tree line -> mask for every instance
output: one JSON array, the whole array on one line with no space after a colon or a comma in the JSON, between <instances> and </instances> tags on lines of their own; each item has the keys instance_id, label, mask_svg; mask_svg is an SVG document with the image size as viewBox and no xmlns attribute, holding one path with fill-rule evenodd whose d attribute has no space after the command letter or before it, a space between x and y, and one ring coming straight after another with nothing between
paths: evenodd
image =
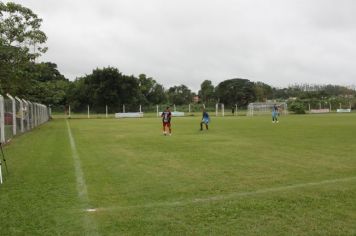
<instances>
[{"instance_id":1,"label":"tree line","mask_svg":"<svg viewBox=\"0 0 356 236\"><path fill-rule=\"evenodd\" d=\"M90 74L77 78L73 81L69 80L59 72L56 64L52 62L35 62L39 57L47 51L46 43L47 37L41 29L42 20L30 9L12 2L6 3L0 2L0 95L8 93L33 101L42 103L61 110L70 104L72 109L80 111L85 109L89 105L93 111L102 112L106 106L119 110L124 103L128 110L141 106L152 106L158 104L171 104L180 105L192 103L194 98L199 97L199 102L210 106L216 103L223 103L228 106L236 105L241 108L245 108L250 102L273 100L285 100L293 97L293 102L318 101L325 101L344 102L351 99L354 104L355 89L334 85L314 85L306 84L289 86L288 88L276 88L262 82L255 82L242 78L233 78L225 80L214 86L211 80L203 80L197 94L183 84L166 88L153 78L143 74L137 76L124 74L114 67L96 68Z\"/></svg>"}]
</instances>

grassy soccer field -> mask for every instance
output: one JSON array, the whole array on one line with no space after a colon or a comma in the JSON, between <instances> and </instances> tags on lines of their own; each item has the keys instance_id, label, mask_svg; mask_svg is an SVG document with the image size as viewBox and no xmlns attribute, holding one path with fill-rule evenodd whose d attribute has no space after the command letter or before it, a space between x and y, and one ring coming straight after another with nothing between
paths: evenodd
<instances>
[{"instance_id":1,"label":"grassy soccer field","mask_svg":"<svg viewBox=\"0 0 356 236\"><path fill-rule=\"evenodd\" d=\"M16 138L5 149L10 175L5 174L5 183L0 186L0 235L226 235L356 235L356 114L334 114L326 115L282 116L280 124L272 124L269 116L259 117L213 117L209 131L199 131L200 117L173 118L173 136L162 136L160 118L128 119L56 119L30 132Z\"/></svg>"}]
</instances>

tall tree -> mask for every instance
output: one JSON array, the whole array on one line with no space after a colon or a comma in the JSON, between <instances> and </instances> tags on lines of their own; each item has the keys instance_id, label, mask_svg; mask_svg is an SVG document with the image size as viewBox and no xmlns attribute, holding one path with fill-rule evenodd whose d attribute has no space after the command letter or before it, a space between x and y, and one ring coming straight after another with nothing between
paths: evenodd
<instances>
[{"instance_id":1,"label":"tall tree","mask_svg":"<svg viewBox=\"0 0 356 236\"><path fill-rule=\"evenodd\" d=\"M234 79L226 80L220 83L216 88L216 93L219 100L219 102L223 103L227 105L232 105L236 104L239 106L246 106L251 102L255 100L255 96L253 88L254 88L254 84L250 81L246 79L242 79L236 78L238 79Z\"/></svg>"},{"instance_id":2,"label":"tall tree","mask_svg":"<svg viewBox=\"0 0 356 236\"><path fill-rule=\"evenodd\" d=\"M151 105L158 104L162 104L167 102L167 97L163 85L156 83L153 87L153 88L148 98L148 100Z\"/></svg>"},{"instance_id":3,"label":"tall tree","mask_svg":"<svg viewBox=\"0 0 356 236\"><path fill-rule=\"evenodd\" d=\"M149 77L148 77L144 74L140 74L138 78L141 95L140 100L140 104L144 105L153 104L157 104L165 102L166 98L164 93L164 89L162 85L158 84L153 78Z\"/></svg>"},{"instance_id":4,"label":"tall tree","mask_svg":"<svg viewBox=\"0 0 356 236\"><path fill-rule=\"evenodd\" d=\"M86 75L85 77L79 78L75 81L73 86L70 87L68 101L76 111L83 109L89 104L94 110L102 112L105 108L106 105L117 110L121 109L120 106L124 104L126 105L128 109L138 109L140 98L139 84L138 79L132 76L123 75L118 69L111 67L93 70L92 74Z\"/></svg>"},{"instance_id":5,"label":"tall tree","mask_svg":"<svg viewBox=\"0 0 356 236\"><path fill-rule=\"evenodd\" d=\"M33 68L34 70L30 72L34 72L34 79L41 82L55 81L58 80L67 80L64 75L62 75L59 71L57 67L57 64L50 62L43 62L35 64L34 64Z\"/></svg>"},{"instance_id":6,"label":"tall tree","mask_svg":"<svg viewBox=\"0 0 356 236\"><path fill-rule=\"evenodd\" d=\"M66 94L69 87L70 82L59 72L55 63L47 62L38 64L32 63L28 65L30 65L27 69L27 73L29 77L28 80L31 81L31 85L24 91L22 92L22 96L27 99L56 107L65 105L67 97Z\"/></svg>"},{"instance_id":7,"label":"tall tree","mask_svg":"<svg viewBox=\"0 0 356 236\"><path fill-rule=\"evenodd\" d=\"M273 98L273 94L272 87L262 82L255 82L254 85L254 91L256 98L256 100L260 102L264 102L268 99L269 99Z\"/></svg>"},{"instance_id":8,"label":"tall tree","mask_svg":"<svg viewBox=\"0 0 356 236\"><path fill-rule=\"evenodd\" d=\"M20 95L30 84L26 70L28 64L35 60L39 56L47 50L47 48L43 46L47 39L45 33L40 30L42 20L31 10L18 4L10 2L6 3L0 2L0 92L4 93L9 92L16 95Z\"/></svg>"},{"instance_id":9,"label":"tall tree","mask_svg":"<svg viewBox=\"0 0 356 236\"><path fill-rule=\"evenodd\" d=\"M201 89L199 90L198 94L200 98L203 103L208 103L214 100L214 95L215 97L214 90L214 86L213 86L211 81L209 80L204 80L201 85Z\"/></svg>"},{"instance_id":10,"label":"tall tree","mask_svg":"<svg viewBox=\"0 0 356 236\"><path fill-rule=\"evenodd\" d=\"M181 105L185 104L189 104L192 101L193 95L190 89L185 85L180 85L178 86L174 86L169 88L167 92L169 102L172 104Z\"/></svg>"}]
</instances>

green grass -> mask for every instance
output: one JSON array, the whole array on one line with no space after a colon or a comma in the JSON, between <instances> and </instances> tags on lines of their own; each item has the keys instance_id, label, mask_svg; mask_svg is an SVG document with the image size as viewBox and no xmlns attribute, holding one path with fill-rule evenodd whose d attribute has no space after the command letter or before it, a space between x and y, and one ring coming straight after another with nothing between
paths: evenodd
<instances>
[{"instance_id":1,"label":"green grass","mask_svg":"<svg viewBox=\"0 0 356 236\"><path fill-rule=\"evenodd\" d=\"M282 116L280 124L272 124L269 116L259 117L213 117L209 131L199 131L199 117L173 118L173 136L162 136L160 118L128 119L72 119L68 120L76 147L76 154L79 159L87 190L87 196L79 196L77 182L76 169L65 119L57 119L15 139L4 149L10 173L0 188L0 235L79 235L90 234L111 235L312 235L356 235L356 161L355 152L356 114L330 114L328 115ZM96 208L97 212L85 212L86 208Z\"/></svg>"}]
</instances>

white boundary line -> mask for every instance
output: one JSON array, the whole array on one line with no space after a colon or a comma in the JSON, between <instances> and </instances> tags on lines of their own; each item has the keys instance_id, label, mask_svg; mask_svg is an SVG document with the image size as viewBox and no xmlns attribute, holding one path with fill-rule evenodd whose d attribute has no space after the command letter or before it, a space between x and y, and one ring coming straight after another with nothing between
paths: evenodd
<instances>
[{"instance_id":1,"label":"white boundary line","mask_svg":"<svg viewBox=\"0 0 356 236\"><path fill-rule=\"evenodd\" d=\"M162 207L183 206L191 204L194 204L210 202L221 201L243 197L263 194L283 191L290 190L307 187L317 186L327 184L332 184L356 180L356 176L352 177L335 179L325 180L317 182L313 182L297 184L277 187L267 188L254 191L242 192L236 192L228 194L223 195L219 195L202 198L198 198L180 201L166 202L161 202L142 205L123 206L119 206L99 208L95 209L98 211L107 211L122 210L140 208Z\"/></svg>"},{"instance_id":2,"label":"white boundary line","mask_svg":"<svg viewBox=\"0 0 356 236\"><path fill-rule=\"evenodd\" d=\"M74 163L76 179L77 189L79 199L81 203L85 209L89 209L89 200L85 180L81 166L80 158L78 154L76 146L71 130L68 120L66 120L67 127L68 131L68 135L70 143L71 148L72 156ZM92 216L88 215L86 211L84 214L84 231L85 229L84 235L99 235L97 225L95 221Z\"/></svg>"}]
</instances>

